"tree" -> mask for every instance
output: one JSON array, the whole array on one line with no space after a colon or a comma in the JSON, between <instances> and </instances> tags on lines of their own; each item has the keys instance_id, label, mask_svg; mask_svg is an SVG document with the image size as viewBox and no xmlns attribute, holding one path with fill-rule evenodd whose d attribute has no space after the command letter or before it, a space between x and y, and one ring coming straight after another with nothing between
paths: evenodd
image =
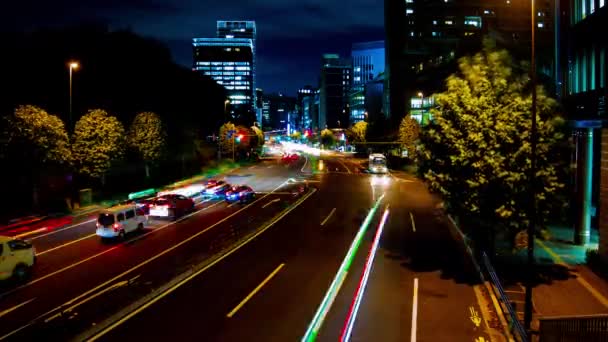
<instances>
[{"instance_id":1,"label":"tree","mask_svg":"<svg viewBox=\"0 0 608 342\"><path fill-rule=\"evenodd\" d=\"M501 227L512 236L528 225L530 203L529 194L531 103L529 77L525 74L516 72L511 58L506 51L495 51L487 42L483 51L471 57L462 58L459 62L459 73L450 76L446 81L447 91L436 96L437 108L432 110L433 120L422 132L420 138L421 142L419 171L433 191L440 193L446 202L448 210L473 224L488 228L481 232L485 236L493 236L494 227ZM538 87L537 110L538 133L536 187L540 223L545 222L549 214L560 207L563 202L558 200L564 187L565 158L562 153L565 142L564 121L556 112L557 103L545 94L542 87Z\"/></svg>"},{"instance_id":2,"label":"tree","mask_svg":"<svg viewBox=\"0 0 608 342\"><path fill-rule=\"evenodd\" d=\"M68 166L72 160L68 137L64 124L57 116L51 115L39 107L28 105L16 107L12 116L6 118L6 131L3 132L5 145L4 149L6 154L2 156L7 162L19 161L13 164L22 174L31 177L32 191L33 206L38 206L37 176L40 173L47 173L49 167L58 166Z\"/></svg>"},{"instance_id":3,"label":"tree","mask_svg":"<svg viewBox=\"0 0 608 342\"><path fill-rule=\"evenodd\" d=\"M252 131L256 138L256 142L255 147L258 148L263 146L265 140L263 131L257 126L255 125L251 127L251 131Z\"/></svg>"},{"instance_id":4,"label":"tree","mask_svg":"<svg viewBox=\"0 0 608 342\"><path fill-rule=\"evenodd\" d=\"M291 139L294 140L298 141L300 140L302 136L301 132L297 131L294 131L291 135Z\"/></svg>"},{"instance_id":5,"label":"tree","mask_svg":"<svg viewBox=\"0 0 608 342\"><path fill-rule=\"evenodd\" d=\"M368 123L364 121L360 121L356 123L351 127L351 128L347 130L347 134L350 141L353 142L365 142L366 138Z\"/></svg>"},{"instance_id":6,"label":"tree","mask_svg":"<svg viewBox=\"0 0 608 342\"><path fill-rule=\"evenodd\" d=\"M336 137L335 137L333 132L327 128L321 131L321 144L325 147L330 147L335 145L336 141Z\"/></svg>"},{"instance_id":7,"label":"tree","mask_svg":"<svg viewBox=\"0 0 608 342\"><path fill-rule=\"evenodd\" d=\"M399 141L406 150L408 155L411 159L415 159L416 151L416 145L419 137L420 131L420 126L417 121L410 116L411 115L406 115L402 120L399 129Z\"/></svg>"},{"instance_id":8,"label":"tree","mask_svg":"<svg viewBox=\"0 0 608 342\"><path fill-rule=\"evenodd\" d=\"M220 151L225 154L233 152L234 145L234 141L232 136L228 136L231 131L235 133L232 134L236 134L236 126L231 122L227 122L220 127L219 134L219 139Z\"/></svg>"},{"instance_id":9,"label":"tree","mask_svg":"<svg viewBox=\"0 0 608 342\"><path fill-rule=\"evenodd\" d=\"M113 162L119 160L123 157L125 142L125 131L122 124L114 117L109 115L106 111L100 109L90 110L79 119L75 126L72 148L76 171L82 175L94 178L101 178L102 184L105 182L104 175L111 166Z\"/></svg>"},{"instance_id":10,"label":"tree","mask_svg":"<svg viewBox=\"0 0 608 342\"><path fill-rule=\"evenodd\" d=\"M166 139L166 135L163 128L161 119L156 113L150 112L141 112L135 116L130 128L128 136L128 145L141 157L145 164L146 177L150 178L149 166L157 161L161 158L165 145Z\"/></svg>"}]
</instances>

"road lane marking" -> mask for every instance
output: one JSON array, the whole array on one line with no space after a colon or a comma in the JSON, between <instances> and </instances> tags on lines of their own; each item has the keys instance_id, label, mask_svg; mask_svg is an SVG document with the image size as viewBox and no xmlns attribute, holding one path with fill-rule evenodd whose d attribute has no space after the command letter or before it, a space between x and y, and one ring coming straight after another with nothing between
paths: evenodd
<instances>
[{"instance_id":1,"label":"road lane marking","mask_svg":"<svg viewBox=\"0 0 608 342\"><path fill-rule=\"evenodd\" d=\"M576 275L576 279L594 298L604 306L608 308L608 299L602 294L598 291L580 275ZM564 262L562 258L548 247L548 246L538 239L535 239L538 245L540 245L553 259L556 263L565 267L570 268L570 265Z\"/></svg>"},{"instance_id":2,"label":"road lane marking","mask_svg":"<svg viewBox=\"0 0 608 342\"><path fill-rule=\"evenodd\" d=\"M22 239L25 237L39 233L48 230L48 227L43 227L32 231L21 234L16 235L15 238Z\"/></svg>"},{"instance_id":3,"label":"road lane marking","mask_svg":"<svg viewBox=\"0 0 608 342\"><path fill-rule=\"evenodd\" d=\"M250 293L235 307L225 316L228 318L232 318L236 312L246 304L258 291L278 273L285 265L284 263L281 263L278 267L265 278L254 290Z\"/></svg>"},{"instance_id":4,"label":"road lane marking","mask_svg":"<svg viewBox=\"0 0 608 342\"><path fill-rule=\"evenodd\" d=\"M84 221L77 224L76 224L59 229L34 237L28 240L33 240L38 239L43 237L61 232L66 230L71 229L84 224L93 222L97 219L89 219L91 220Z\"/></svg>"},{"instance_id":5,"label":"road lane marking","mask_svg":"<svg viewBox=\"0 0 608 342\"><path fill-rule=\"evenodd\" d=\"M322 226L325 225L332 215L335 213L336 209L337 208L333 208L327 216L321 223L320 225Z\"/></svg>"},{"instance_id":6,"label":"road lane marking","mask_svg":"<svg viewBox=\"0 0 608 342\"><path fill-rule=\"evenodd\" d=\"M22 330L30 326L39 319L48 315L58 310L67 305L69 305L119 279L125 275L151 262L172 251L197 237L224 222L231 218L270 195L269 193L226 217L175 245L164 250L139 264L134 266L118 275L61 305L37 317L25 325L8 333L0 338L0 340L5 339ZM47 275L20 286L4 293L0 294L1 298L20 289L33 284L64 271L72 268L96 257L102 255L120 247L120 244L107 250ZM156 228L154 231L141 235L144 236L165 228L180 222L184 219L202 211L203 210L199 210L183 217L162 227ZM287 184L287 182L282 183L275 190Z\"/></svg>"},{"instance_id":7,"label":"road lane marking","mask_svg":"<svg viewBox=\"0 0 608 342\"><path fill-rule=\"evenodd\" d=\"M348 174L351 174L352 172L350 170L342 160L338 158L339 163L346 169Z\"/></svg>"},{"instance_id":8,"label":"road lane marking","mask_svg":"<svg viewBox=\"0 0 608 342\"><path fill-rule=\"evenodd\" d=\"M308 159L306 155L305 156L305 162L302 168L301 167L301 172L305 172L304 170L308 162Z\"/></svg>"},{"instance_id":9,"label":"road lane marking","mask_svg":"<svg viewBox=\"0 0 608 342\"><path fill-rule=\"evenodd\" d=\"M412 212L409 213L411 219L412 227L413 232L416 232L416 229L414 219Z\"/></svg>"},{"instance_id":10,"label":"road lane marking","mask_svg":"<svg viewBox=\"0 0 608 342\"><path fill-rule=\"evenodd\" d=\"M384 193L375 203L373 207L369 211L365 219L361 225L349 247L345 256L337 271L333 280L325 294L310 323L309 324L305 333L301 340L303 342L311 342L315 340L322 325L339 291L342 286L347 275L355 255L359 247L367 229L384 196Z\"/></svg>"},{"instance_id":11,"label":"road lane marking","mask_svg":"<svg viewBox=\"0 0 608 342\"><path fill-rule=\"evenodd\" d=\"M340 339L342 342L346 342L350 341L351 334L356 320L360 305L363 298L364 294L372 268L377 249L379 244L381 235L385 224L389 214L389 206L387 205L377 229L372 245L368 253L367 259L355 295L351 304L347 319L341 333Z\"/></svg>"},{"instance_id":12,"label":"road lane marking","mask_svg":"<svg viewBox=\"0 0 608 342\"><path fill-rule=\"evenodd\" d=\"M411 337L410 341L412 342L416 342L417 319L418 305L418 289L419 283L418 278L415 278L414 281L413 297L412 312L411 333Z\"/></svg>"},{"instance_id":13,"label":"road lane marking","mask_svg":"<svg viewBox=\"0 0 608 342\"><path fill-rule=\"evenodd\" d=\"M96 236L96 233L92 233L94 234L87 235L81 238L59 245L43 251L41 252L37 252L36 255L39 256L43 255L50 252L63 248L86 239Z\"/></svg>"},{"instance_id":14,"label":"road lane marking","mask_svg":"<svg viewBox=\"0 0 608 342\"><path fill-rule=\"evenodd\" d=\"M267 168L272 168L273 166L274 165L271 165L267 166Z\"/></svg>"},{"instance_id":15,"label":"road lane marking","mask_svg":"<svg viewBox=\"0 0 608 342\"><path fill-rule=\"evenodd\" d=\"M278 198L274 199L270 201L261 207L264 208L265 208L272 204L281 201L279 200L281 199Z\"/></svg>"},{"instance_id":16,"label":"road lane marking","mask_svg":"<svg viewBox=\"0 0 608 342\"><path fill-rule=\"evenodd\" d=\"M237 201L236 201L232 203L227 206L227 208L230 208L240 203Z\"/></svg>"},{"instance_id":17,"label":"road lane marking","mask_svg":"<svg viewBox=\"0 0 608 342\"><path fill-rule=\"evenodd\" d=\"M93 342L106 334L115 328L160 300L191 280L231 255L266 231L305 201L317 191L317 189L313 189L313 190L301 198L290 207L288 208L280 215L263 228L234 248L199 270L152 299L132 312L96 334L88 339L88 342Z\"/></svg>"},{"instance_id":18,"label":"road lane marking","mask_svg":"<svg viewBox=\"0 0 608 342\"><path fill-rule=\"evenodd\" d=\"M469 307L470 319L472 322L476 327L479 327L481 323L481 318L478 313L473 306L471 306Z\"/></svg>"},{"instance_id":19,"label":"road lane marking","mask_svg":"<svg viewBox=\"0 0 608 342\"><path fill-rule=\"evenodd\" d=\"M33 298L24 302L13 307L0 312L0 317L2 317L7 314L29 303L35 300L37 298Z\"/></svg>"}]
</instances>

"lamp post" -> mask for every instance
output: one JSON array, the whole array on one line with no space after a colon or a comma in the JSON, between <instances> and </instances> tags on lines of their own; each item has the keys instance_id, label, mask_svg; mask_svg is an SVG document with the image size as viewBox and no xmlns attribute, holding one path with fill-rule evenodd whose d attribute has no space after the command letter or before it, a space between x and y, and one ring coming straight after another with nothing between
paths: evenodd
<instances>
[{"instance_id":1,"label":"lamp post","mask_svg":"<svg viewBox=\"0 0 608 342\"><path fill-rule=\"evenodd\" d=\"M527 232L528 237L527 252L528 275L526 283L525 300L524 325L527 331L530 332L532 317L532 286L535 262L534 257L534 245L536 217L536 142L537 137L536 106L537 95L536 86L536 72L535 49L535 33L536 21L535 0L531 0L531 55L530 74L532 90L532 101L531 116L532 114L530 137L531 154L530 159L531 163L530 168L529 182L531 198L529 224Z\"/></svg>"},{"instance_id":2,"label":"lamp post","mask_svg":"<svg viewBox=\"0 0 608 342\"><path fill-rule=\"evenodd\" d=\"M69 125L68 129L72 130L72 87L73 71L77 69L78 69L79 65L78 62L73 61L68 64L69 68L69 116L68 125Z\"/></svg>"}]
</instances>

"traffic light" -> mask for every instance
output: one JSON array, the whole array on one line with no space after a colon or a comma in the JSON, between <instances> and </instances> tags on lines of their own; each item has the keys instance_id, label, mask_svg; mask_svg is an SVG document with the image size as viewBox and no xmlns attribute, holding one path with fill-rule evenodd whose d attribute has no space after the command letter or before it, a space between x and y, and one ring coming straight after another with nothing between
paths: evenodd
<instances>
[{"instance_id":1,"label":"traffic light","mask_svg":"<svg viewBox=\"0 0 608 342\"><path fill-rule=\"evenodd\" d=\"M243 138L243 134L240 134L236 136L236 142L239 143L240 143L241 139Z\"/></svg>"}]
</instances>

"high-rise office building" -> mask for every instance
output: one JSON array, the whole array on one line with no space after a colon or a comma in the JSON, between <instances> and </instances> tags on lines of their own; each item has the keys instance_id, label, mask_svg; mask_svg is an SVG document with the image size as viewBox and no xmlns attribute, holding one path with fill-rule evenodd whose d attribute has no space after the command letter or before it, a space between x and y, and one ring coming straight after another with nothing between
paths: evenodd
<instances>
[{"instance_id":1,"label":"high-rise office building","mask_svg":"<svg viewBox=\"0 0 608 342\"><path fill-rule=\"evenodd\" d=\"M253 52L251 39L239 38L193 38L194 60L194 70L198 71L212 78L227 90L228 96L230 102L227 108L230 113L228 120L236 120L246 122L252 120L254 101L252 64Z\"/></svg>"},{"instance_id":2,"label":"high-rise office building","mask_svg":"<svg viewBox=\"0 0 608 342\"><path fill-rule=\"evenodd\" d=\"M256 72L256 56L257 52L256 43L257 38L256 25L255 21L234 21L236 20L229 21L221 20L217 22L217 38L244 38L252 40L252 53L253 57L252 62L253 89L256 89L257 85ZM256 103L255 97L253 102Z\"/></svg>"},{"instance_id":3,"label":"high-rise office building","mask_svg":"<svg viewBox=\"0 0 608 342\"><path fill-rule=\"evenodd\" d=\"M296 107L298 118L296 124L296 129L303 130L308 129L312 129L312 120L311 113L314 97L315 90L312 86L308 85L298 90Z\"/></svg>"},{"instance_id":4,"label":"high-rise office building","mask_svg":"<svg viewBox=\"0 0 608 342\"><path fill-rule=\"evenodd\" d=\"M264 107L268 107L267 112L268 117L265 119L266 123L264 123L266 130L285 130L292 127L293 123L292 117L295 118L296 114L296 98L287 96L281 93L275 93L271 94L264 94L263 99ZM264 108L264 115L266 115L266 109Z\"/></svg>"},{"instance_id":5,"label":"high-rise office building","mask_svg":"<svg viewBox=\"0 0 608 342\"><path fill-rule=\"evenodd\" d=\"M377 78L384 73L385 59L385 54L384 41L373 41L371 42L355 43L352 47L351 57L353 70L351 91L349 95L350 123L352 124L365 119L366 106L365 105L365 85L369 82Z\"/></svg>"},{"instance_id":6,"label":"high-rise office building","mask_svg":"<svg viewBox=\"0 0 608 342\"><path fill-rule=\"evenodd\" d=\"M410 111L411 107L420 101L417 93L430 94L440 90L446 77L457 70L457 59L461 56L474 53L480 49L483 36L488 35L495 38L498 46L507 48L519 59L529 59L530 33L530 1L480 0L430 0L426 1L406 0L385 0L386 60L385 92L388 96L385 100L390 116L396 122ZM553 2L549 0L536 1L538 16L537 39L539 55L538 62L539 70L553 78L555 66L552 46L554 42L553 31Z\"/></svg>"},{"instance_id":7,"label":"high-rise office building","mask_svg":"<svg viewBox=\"0 0 608 342\"><path fill-rule=\"evenodd\" d=\"M562 39L557 52L560 57L560 74L563 85L561 89L562 101L572 128L572 139L574 146L572 157L575 166L574 179L574 193L572 206L575 215L573 239L576 244L591 246L591 233L594 228L599 228L599 236L598 249L602 259L608 262L608 186L608 167L606 167L608 158L608 130L606 124L608 117L606 102L608 95L607 81L608 77L608 40L600 32L604 32L608 18L608 4L603 0L559 0L558 9L562 15L556 18L557 36Z\"/></svg>"},{"instance_id":8,"label":"high-rise office building","mask_svg":"<svg viewBox=\"0 0 608 342\"><path fill-rule=\"evenodd\" d=\"M256 121L261 129L263 126L263 90L259 88L256 88L255 93L255 101Z\"/></svg>"},{"instance_id":9,"label":"high-rise office building","mask_svg":"<svg viewBox=\"0 0 608 342\"><path fill-rule=\"evenodd\" d=\"M346 60L335 54L324 54L322 58L322 62L320 82L319 88L320 92L319 125L319 129L323 129L327 126L329 128L346 128L349 124L349 110L348 97L352 80L352 66L350 61Z\"/></svg>"}]
</instances>

